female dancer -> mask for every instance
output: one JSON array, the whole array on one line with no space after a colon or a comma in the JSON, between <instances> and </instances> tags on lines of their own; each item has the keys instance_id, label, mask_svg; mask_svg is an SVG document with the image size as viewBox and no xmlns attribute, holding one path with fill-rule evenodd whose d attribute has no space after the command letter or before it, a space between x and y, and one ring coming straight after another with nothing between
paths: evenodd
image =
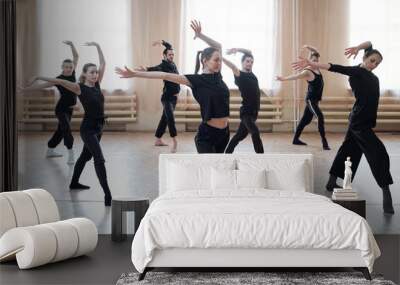
<instances>
[{"instance_id":1,"label":"female dancer","mask_svg":"<svg viewBox=\"0 0 400 285\"><path fill-rule=\"evenodd\" d=\"M74 139L72 135L70 124L73 112L73 106L77 103L76 94L59 84L55 84L47 81L46 83L38 84L21 89L22 92L41 90L51 87L56 86L60 94L60 98L55 107L55 114L58 120L58 126L55 132L48 142L47 157L59 157L63 155L56 152L55 149L60 142L64 139L64 144L68 151L68 157L67 164L74 164L75 162L73 148L73 143ZM79 57L78 53L74 45L71 41L63 41L64 44L70 46L73 56L73 60L69 59L65 59L62 63L62 73L56 78L70 81L71 82L76 82L75 69L77 65Z\"/></svg>"},{"instance_id":2,"label":"female dancer","mask_svg":"<svg viewBox=\"0 0 400 285\"><path fill-rule=\"evenodd\" d=\"M177 149L177 139L176 141L177 131L175 125L174 110L176 106L177 102L177 97L180 91L180 85L173 82L168 81L164 80L164 84L163 91L161 98L161 102L163 106L163 113L159 123L155 134L156 138L155 146L167 146L161 139L164 134L166 130L167 124L169 131L170 135L173 141L173 145L171 151L173 153L175 153ZM163 40L161 41L157 41L153 43L153 46L159 45L163 45L165 48L163 52L163 59L161 64L152 67L142 68L142 71L159 71L171 73L179 74L178 70L174 62L174 51L171 44Z\"/></svg>"},{"instance_id":3,"label":"female dancer","mask_svg":"<svg viewBox=\"0 0 400 285\"><path fill-rule=\"evenodd\" d=\"M319 101L321 100L323 91L324 83L322 75L319 69L311 66L304 69L301 73L285 77L277 76L276 79L280 81L285 81L292 80L303 79L307 80L308 88L305 100L306 105L304 111L303 116L298 125L293 140L293 145L308 145L299 139L300 136L304 128L309 124L310 124L314 116L316 116L318 120L318 129L321 137L323 149L326 150L330 150L325 134L324 121L324 117L319 107ZM309 57L309 61L318 62L320 55L316 48L306 45L302 48L310 50Z\"/></svg>"},{"instance_id":4,"label":"female dancer","mask_svg":"<svg viewBox=\"0 0 400 285\"><path fill-rule=\"evenodd\" d=\"M189 86L192 90L195 98L199 104L202 118L202 122L199 127L195 138L195 142L198 153L223 153L229 140L229 129L228 125L229 109L229 90L223 80L220 72L222 60L221 51L221 45L202 33L200 22L192 21L191 26L195 33L195 38L200 38L211 46L197 53L195 74L183 75L161 72L144 72L135 70L116 68L116 72L122 78L140 77L141 78L161 79ZM203 67L203 74L197 74L200 67L200 61Z\"/></svg>"},{"instance_id":5,"label":"female dancer","mask_svg":"<svg viewBox=\"0 0 400 285\"><path fill-rule=\"evenodd\" d=\"M96 47L98 52L100 64L98 70L96 65L92 63L88 63L83 66L83 70L78 83L74 83L66 80L55 78L38 77L37 79L60 85L76 94L79 98L85 111L85 114L80 128L80 132L84 145L82 152L75 165L70 187L71 190L85 189L89 189L90 187L79 183L79 178L86 164L93 156L95 169L97 176L105 194L104 199L106 206L111 206L112 196L108 184L105 165L105 161L100 144L102 134L102 130L105 122L104 107L104 97L101 91L100 85L105 71L105 60L100 45L94 42L90 42L85 45Z\"/></svg>"},{"instance_id":6,"label":"female dancer","mask_svg":"<svg viewBox=\"0 0 400 285\"><path fill-rule=\"evenodd\" d=\"M227 51L227 54L234 54L238 52L244 53L241 60L242 64L242 70L240 70L231 62L223 58L224 63L231 68L234 74L235 82L240 91L242 99L242 105L240 109L240 124L236 133L230 141L226 149L225 153L233 153L234 149L240 141L244 140L250 132L253 143L254 149L256 153L264 153L263 146L259 130L256 124L259 108L260 110L260 91L257 78L252 71L252 67L254 62L254 58L250 50L239 48L232 48Z\"/></svg>"},{"instance_id":7,"label":"female dancer","mask_svg":"<svg viewBox=\"0 0 400 285\"><path fill-rule=\"evenodd\" d=\"M330 177L326 187L328 191L332 191L336 184L337 176L343 179L344 171L344 162L347 157L351 157L353 178L355 174L363 153L364 154L371 169L374 177L378 184L382 188L383 198L383 209L385 213L392 214L394 213L389 185L394 184L390 172L390 162L388 154L384 145L375 134L373 129L376 125L377 112L379 101L380 92L379 87L379 79L372 71L379 65L383 58L380 52L372 47L371 42L365 42L357 46L348 48L344 52L349 57L353 55L356 57L359 51L363 49L365 50L362 63L356 66L344 66L333 64L320 63L302 58L298 61L292 64L296 70L302 69L308 66L314 69L324 69L349 76L349 82L356 100L351 112L349 119L349 126L344 141L338 151L330 170Z\"/></svg>"}]
</instances>

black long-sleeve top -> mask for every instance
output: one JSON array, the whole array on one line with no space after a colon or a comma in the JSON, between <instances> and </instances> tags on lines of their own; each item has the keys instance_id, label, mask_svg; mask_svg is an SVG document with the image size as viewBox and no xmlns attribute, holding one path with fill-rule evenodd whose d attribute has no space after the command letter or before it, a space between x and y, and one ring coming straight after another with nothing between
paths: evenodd
<instances>
[{"instance_id":1,"label":"black long-sleeve top","mask_svg":"<svg viewBox=\"0 0 400 285\"><path fill-rule=\"evenodd\" d=\"M164 84L162 97L161 100L176 100L176 96L174 96L180 92L180 85L169 81L164 80ZM179 73L175 64L166 60L162 60L162 61L159 65L147 68L147 71L160 71L170 73L180 74Z\"/></svg>"},{"instance_id":2,"label":"black long-sleeve top","mask_svg":"<svg viewBox=\"0 0 400 285\"><path fill-rule=\"evenodd\" d=\"M349 117L350 125L351 128L358 129L374 128L376 125L377 113L379 102L380 90L378 77L368 70L359 65L355 66L344 66L333 64L331 64L329 71L340 73L349 76L349 82L356 100Z\"/></svg>"}]
</instances>

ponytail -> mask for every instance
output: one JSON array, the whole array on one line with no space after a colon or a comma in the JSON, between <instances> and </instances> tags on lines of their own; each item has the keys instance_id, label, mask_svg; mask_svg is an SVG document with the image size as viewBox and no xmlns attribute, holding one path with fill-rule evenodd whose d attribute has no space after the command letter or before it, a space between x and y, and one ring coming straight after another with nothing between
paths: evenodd
<instances>
[{"instance_id":1,"label":"ponytail","mask_svg":"<svg viewBox=\"0 0 400 285\"><path fill-rule=\"evenodd\" d=\"M163 40L162 39L161 43L165 48L163 52L164 55L167 55L168 50L173 50L172 45L169 43Z\"/></svg>"},{"instance_id":2,"label":"ponytail","mask_svg":"<svg viewBox=\"0 0 400 285\"><path fill-rule=\"evenodd\" d=\"M196 73L197 75L200 68L200 56L202 55L202 51L198 51L196 57L195 71L195 75Z\"/></svg>"},{"instance_id":3,"label":"ponytail","mask_svg":"<svg viewBox=\"0 0 400 285\"><path fill-rule=\"evenodd\" d=\"M200 62L203 66L203 60L209 60L216 51L218 51L220 50L214 47L207 47L202 51L198 51L196 57L196 61L195 74L197 74L200 68Z\"/></svg>"}]
</instances>

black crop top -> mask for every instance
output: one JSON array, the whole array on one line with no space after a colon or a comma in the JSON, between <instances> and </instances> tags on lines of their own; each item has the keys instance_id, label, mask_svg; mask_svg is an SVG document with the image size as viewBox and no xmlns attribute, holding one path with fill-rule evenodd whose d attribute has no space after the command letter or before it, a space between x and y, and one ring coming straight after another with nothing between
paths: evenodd
<instances>
[{"instance_id":1,"label":"black crop top","mask_svg":"<svg viewBox=\"0 0 400 285\"><path fill-rule=\"evenodd\" d=\"M162 99L166 100L175 98L177 96L173 96L180 92L180 85L169 81L164 81L164 85ZM175 64L166 60L162 60L161 64L157 65L158 66L149 67L148 66L147 71L160 71L164 72L171 73L179 74L178 70Z\"/></svg>"},{"instance_id":2,"label":"black crop top","mask_svg":"<svg viewBox=\"0 0 400 285\"><path fill-rule=\"evenodd\" d=\"M60 85L56 84L58 85L55 85L58 90L60 94L60 98L57 104L57 108L63 109L68 108L75 105L77 101L77 95L73 92ZM60 75L56 78L61 79L66 80L72 82L76 82L76 80L75 69L72 74L70 76Z\"/></svg>"},{"instance_id":3,"label":"black crop top","mask_svg":"<svg viewBox=\"0 0 400 285\"><path fill-rule=\"evenodd\" d=\"M317 73L309 69L306 70L308 70L314 74L314 78L312 81L308 81L308 88L306 96L306 100L319 101L322 99L324 84L323 78L321 73Z\"/></svg>"},{"instance_id":4,"label":"black crop top","mask_svg":"<svg viewBox=\"0 0 400 285\"><path fill-rule=\"evenodd\" d=\"M228 87L222 79L221 73L214 73L208 74L202 73L204 74L195 74L185 75L190 83L194 98L196 99L200 106L202 121L206 122L213 118L221 118L229 116L229 101L230 95Z\"/></svg>"},{"instance_id":5,"label":"black crop top","mask_svg":"<svg viewBox=\"0 0 400 285\"><path fill-rule=\"evenodd\" d=\"M260 108L260 91L257 77L251 72L244 72L240 71L240 75L235 77L235 83L238 87L241 94L242 100L242 105L240 109L240 114L256 115Z\"/></svg>"},{"instance_id":6,"label":"black crop top","mask_svg":"<svg viewBox=\"0 0 400 285\"><path fill-rule=\"evenodd\" d=\"M94 87L90 87L82 83L79 83L79 85L82 93L78 96L81 102L84 109L85 113L84 117L88 119L104 119L104 97L101 91L100 84L96 82Z\"/></svg>"}]
</instances>

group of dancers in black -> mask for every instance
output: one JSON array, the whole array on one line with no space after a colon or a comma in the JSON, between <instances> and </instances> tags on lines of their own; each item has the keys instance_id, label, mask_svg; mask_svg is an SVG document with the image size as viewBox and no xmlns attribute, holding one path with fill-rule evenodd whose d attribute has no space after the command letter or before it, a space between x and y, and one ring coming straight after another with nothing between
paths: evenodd
<instances>
[{"instance_id":1,"label":"group of dancers in black","mask_svg":"<svg viewBox=\"0 0 400 285\"><path fill-rule=\"evenodd\" d=\"M163 111L156 133L156 146L166 145L161 139L167 127L173 140L172 153L177 151L177 134L174 117L174 111L181 84L190 87L194 97L199 104L202 120L194 139L198 153L232 153L237 145L250 133L256 154L264 152L260 132L256 123L260 105L260 91L257 78L252 71L254 56L250 50L239 48L228 49L227 54L242 53L242 65L241 69L222 55L222 45L204 34L200 22L192 20L191 25L196 37L210 45L196 55L195 74L180 75L174 62L174 51L172 45L165 41L159 41L152 44L165 46L162 63L152 67L140 67L133 69L116 67L115 72L122 78L138 78L163 79L164 85L161 100ZM330 170L330 177L325 189L332 191L337 186L336 179L344 177L344 161L351 156L353 176L354 177L363 153L383 194L383 212L390 214L394 213L389 185L394 184L390 172L390 160L385 147L373 131L376 123L380 92L379 87L379 79L371 72L379 65L383 58L382 54L371 46L371 42L365 42L359 45L345 50L345 55L356 57L360 50L364 50L363 62L356 66L345 66L319 62L320 55L316 48L309 46L303 47L310 52L308 57L301 57L291 65L299 73L285 77L277 75L276 80L281 81L303 79L307 80L308 86L304 113L297 128L292 143L296 145L307 145L299 139L302 131L312 120L314 116L318 118L318 127L324 151L330 149L325 134L323 114L318 106L322 96L324 84L321 69L339 73L349 76L349 82L356 100L350 115L348 129L344 141L338 151ZM75 83L75 72L78 56L72 42L64 42L72 47L74 60L64 60L63 65L63 73L56 78L36 77L34 81L41 80L47 83L26 87L24 91L55 86L59 89L61 96L56 108L56 115L59 121L58 129L48 144L48 156L58 156L54 148L64 137L64 143L70 151L69 163L73 163L72 143L73 139L69 125L72 114L72 108L78 96L83 106L85 115L81 125L80 132L84 145L82 152L75 165L70 190L90 188L79 183L79 178L87 161L93 157L96 173L105 194L105 206L111 205L111 193L108 185L104 158L100 145L100 141L105 120L104 111L104 97L101 91L100 85L105 69L105 61L100 46L93 42L86 45L96 47L99 55L100 66L90 63L84 65L79 83ZM230 109L229 102L230 92L221 75L222 62L231 69L242 98L242 105L240 109L240 124L234 136L230 140L229 121Z\"/></svg>"}]
</instances>

